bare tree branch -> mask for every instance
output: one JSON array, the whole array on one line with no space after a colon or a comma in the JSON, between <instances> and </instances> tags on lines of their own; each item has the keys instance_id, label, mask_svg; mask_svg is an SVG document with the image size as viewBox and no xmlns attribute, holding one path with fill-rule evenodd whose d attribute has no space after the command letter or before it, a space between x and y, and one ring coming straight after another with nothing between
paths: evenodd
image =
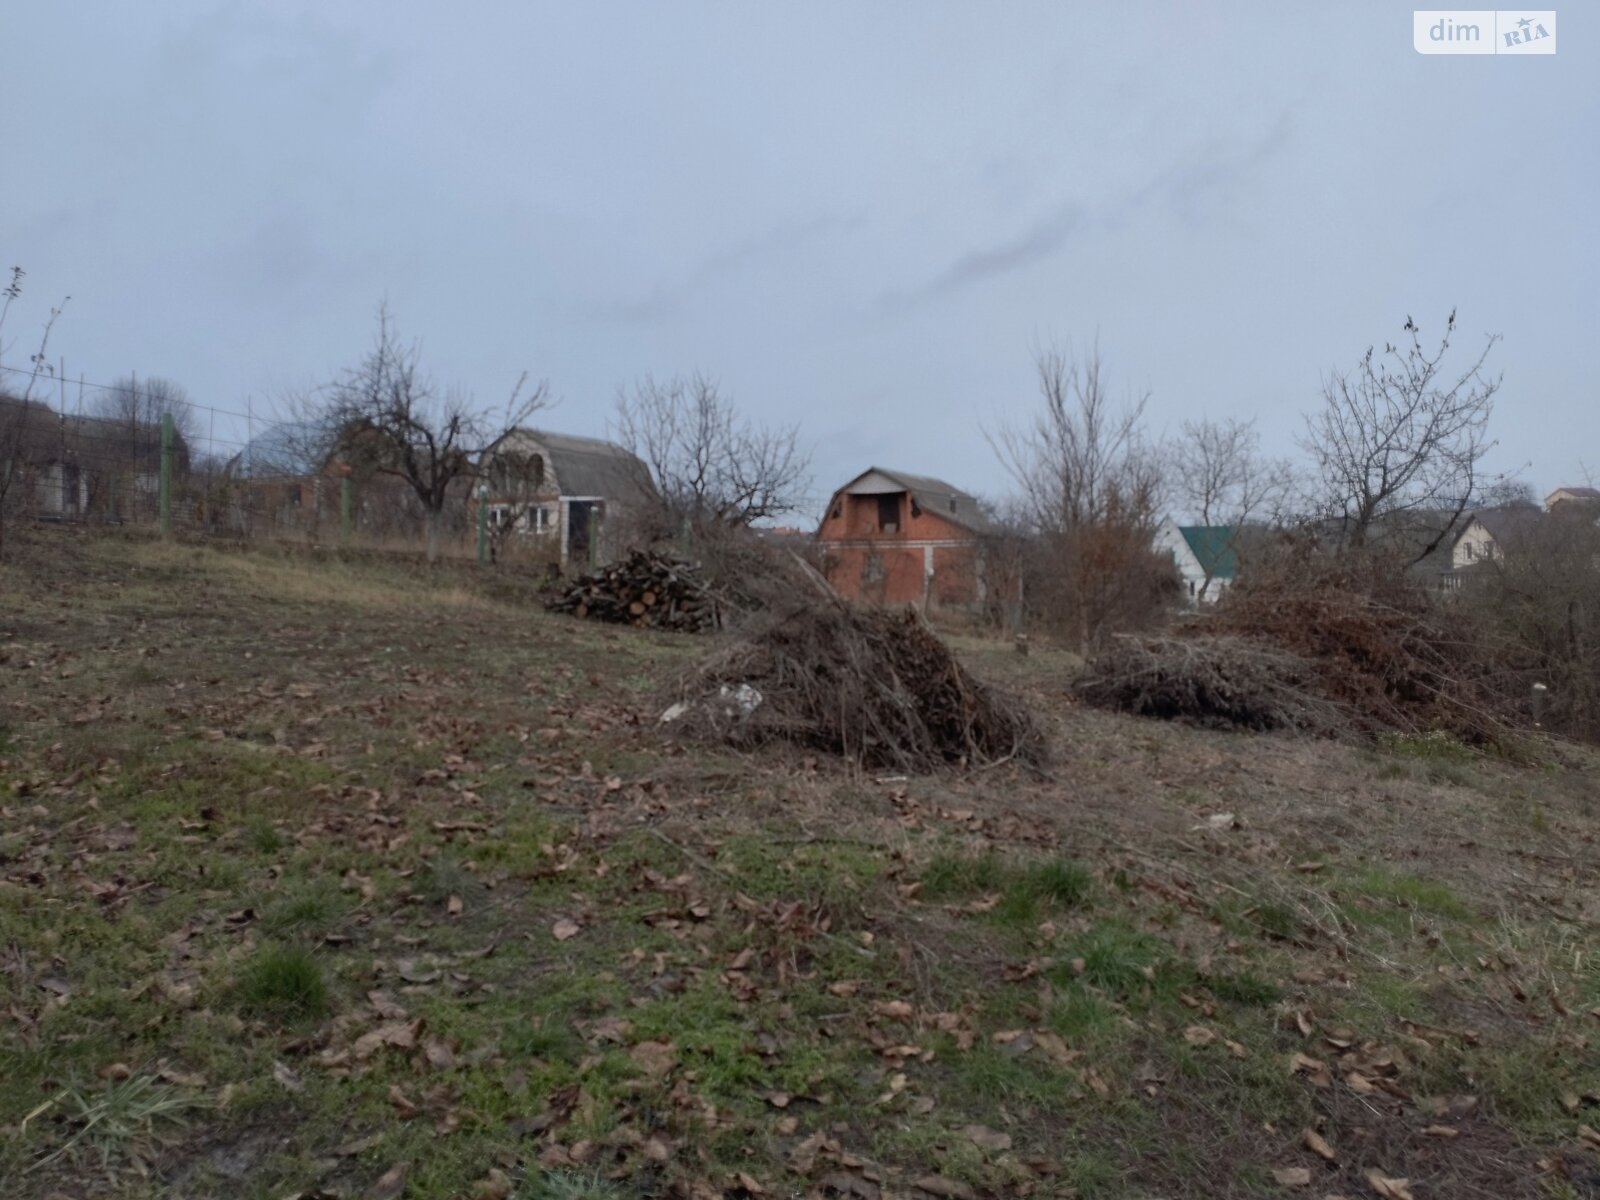
<instances>
[{"instance_id":1,"label":"bare tree branch","mask_svg":"<svg viewBox=\"0 0 1600 1200\"><path fill-rule=\"evenodd\" d=\"M371 349L358 365L345 371L324 391L321 413L302 425L332 442L331 448L348 463L400 479L414 493L428 517L428 555L436 558L442 514L453 488L477 476L479 459L505 436L550 403L544 382L530 389L525 371L512 389L502 412L495 417L476 409L468 395L453 389L442 393L421 369L418 345L402 343L385 304L378 313L378 329Z\"/></svg>"},{"instance_id":2,"label":"bare tree branch","mask_svg":"<svg viewBox=\"0 0 1600 1200\"><path fill-rule=\"evenodd\" d=\"M1486 428L1501 379L1484 375L1484 364L1498 337L1489 336L1481 352L1456 374L1443 366L1457 326L1453 310L1436 350L1424 349L1420 328L1409 316L1405 322L1406 346L1386 344L1381 354L1371 347L1353 371L1334 371L1324 379L1322 409L1308 417L1302 444L1312 460L1317 477L1314 505L1321 515L1339 521L1346 544L1356 549L1367 545L1378 523L1405 514L1421 524L1420 561L1438 547L1489 482L1482 473L1482 459L1493 445Z\"/></svg>"},{"instance_id":3,"label":"bare tree branch","mask_svg":"<svg viewBox=\"0 0 1600 1200\"><path fill-rule=\"evenodd\" d=\"M712 378L699 374L660 381L648 376L617 396L613 436L642 462L650 477L648 490L660 498L663 516L669 520L739 527L799 510L805 501L809 458L799 445L798 426L766 427L743 419Z\"/></svg>"}]
</instances>

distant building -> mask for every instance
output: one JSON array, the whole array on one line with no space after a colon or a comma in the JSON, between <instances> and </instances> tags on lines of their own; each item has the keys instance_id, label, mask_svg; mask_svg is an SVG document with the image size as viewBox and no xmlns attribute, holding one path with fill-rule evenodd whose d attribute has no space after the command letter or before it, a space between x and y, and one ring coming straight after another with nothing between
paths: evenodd
<instances>
[{"instance_id":1,"label":"distant building","mask_svg":"<svg viewBox=\"0 0 1600 1200\"><path fill-rule=\"evenodd\" d=\"M942 480L873 466L835 491L815 537L823 558L823 572L840 596L867 603L968 606L983 601L985 588L981 538L995 528L974 497Z\"/></svg>"},{"instance_id":2,"label":"distant building","mask_svg":"<svg viewBox=\"0 0 1600 1200\"><path fill-rule=\"evenodd\" d=\"M0 427L17 474L16 490L9 501L43 520L72 520L88 517L116 521L154 516L161 471L161 435L159 426L148 423L59 413L44 403L0 395ZM188 470L189 450L181 434L173 435L173 471L180 475Z\"/></svg>"},{"instance_id":3,"label":"distant building","mask_svg":"<svg viewBox=\"0 0 1600 1200\"><path fill-rule=\"evenodd\" d=\"M1588 486L1563 486L1557 488L1546 497L1544 505L1546 511L1554 511L1558 505L1573 503L1600 505L1600 489Z\"/></svg>"},{"instance_id":4,"label":"distant building","mask_svg":"<svg viewBox=\"0 0 1600 1200\"><path fill-rule=\"evenodd\" d=\"M649 497L653 490L647 466L626 448L605 440L522 428L508 433L484 457L480 467L488 488L488 505L491 523L514 536L548 541L562 564L609 560L617 550L606 530L609 523Z\"/></svg>"},{"instance_id":5,"label":"distant building","mask_svg":"<svg viewBox=\"0 0 1600 1200\"><path fill-rule=\"evenodd\" d=\"M1237 528L1229 525L1203 526L1180 526L1170 518L1155 531L1154 544L1155 550L1170 553L1180 578L1186 602L1192 606L1214 603L1234 581L1238 573Z\"/></svg>"},{"instance_id":6,"label":"distant building","mask_svg":"<svg viewBox=\"0 0 1600 1200\"><path fill-rule=\"evenodd\" d=\"M1451 545L1451 571L1460 571L1488 561L1505 558L1506 553L1536 535L1549 516L1546 512L1530 505L1481 510L1470 514Z\"/></svg>"}]
</instances>

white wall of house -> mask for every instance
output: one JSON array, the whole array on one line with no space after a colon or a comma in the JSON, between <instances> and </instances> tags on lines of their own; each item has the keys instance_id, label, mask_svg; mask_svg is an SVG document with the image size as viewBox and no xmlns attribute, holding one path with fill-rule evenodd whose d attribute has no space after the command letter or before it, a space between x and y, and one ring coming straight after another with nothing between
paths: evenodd
<instances>
[{"instance_id":1,"label":"white wall of house","mask_svg":"<svg viewBox=\"0 0 1600 1200\"><path fill-rule=\"evenodd\" d=\"M1493 558L1499 553L1494 538L1478 519L1473 518L1458 537L1452 549L1452 568L1459 570Z\"/></svg>"},{"instance_id":2,"label":"white wall of house","mask_svg":"<svg viewBox=\"0 0 1600 1200\"><path fill-rule=\"evenodd\" d=\"M1214 577L1207 583L1204 569L1174 520L1170 518L1157 529L1154 539L1154 548L1171 554L1182 584L1185 603L1191 606L1216 602L1232 581L1224 578Z\"/></svg>"}]
</instances>

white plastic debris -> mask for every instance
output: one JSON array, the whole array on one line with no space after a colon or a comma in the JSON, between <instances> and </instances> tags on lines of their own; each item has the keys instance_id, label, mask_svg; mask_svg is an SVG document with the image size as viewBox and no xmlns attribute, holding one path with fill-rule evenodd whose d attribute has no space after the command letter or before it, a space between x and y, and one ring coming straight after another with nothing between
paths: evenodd
<instances>
[{"instance_id":1,"label":"white plastic debris","mask_svg":"<svg viewBox=\"0 0 1600 1200\"><path fill-rule=\"evenodd\" d=\"M719 700L725 712L730 716L738 716L741 720L748 719L764 700L759 690L747 683L742 683L734 687L722 685L719 691Z\"/></svg>"},{"instance_id":2,"label":"white plastic debris","mask_svg":"<svg viewBox=\"0 0 1600 1200\"><path fill-rule=\"evenodd\" d=\"M682 701L673 704L663 711L659 719L661 723L670 723L679 719L689 711L690 706Z\"/></svg>"}]
</instances>

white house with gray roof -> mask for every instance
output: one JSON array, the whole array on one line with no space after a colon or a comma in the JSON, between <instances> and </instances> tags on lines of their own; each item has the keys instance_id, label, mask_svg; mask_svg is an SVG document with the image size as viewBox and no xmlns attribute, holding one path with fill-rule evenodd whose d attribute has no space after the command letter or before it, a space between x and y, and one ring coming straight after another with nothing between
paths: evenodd
<instances>
[{"instance_id":1,"label":"white house with gray roof","mask_svg":"<svg viewBox=\"0 0 1600 1200\"><path fill-rule=\"evenodd\" d=\"M481 465L488 490L487 502L491 521L501 532L548 542L555 549L563 566L570 562L581 564L610 558L613 549L605 535L607 522L647 496L653 487L645 463L622 446L601 439L520 428L506 435L485 456Z\"/></svg>"}]
</instances>

